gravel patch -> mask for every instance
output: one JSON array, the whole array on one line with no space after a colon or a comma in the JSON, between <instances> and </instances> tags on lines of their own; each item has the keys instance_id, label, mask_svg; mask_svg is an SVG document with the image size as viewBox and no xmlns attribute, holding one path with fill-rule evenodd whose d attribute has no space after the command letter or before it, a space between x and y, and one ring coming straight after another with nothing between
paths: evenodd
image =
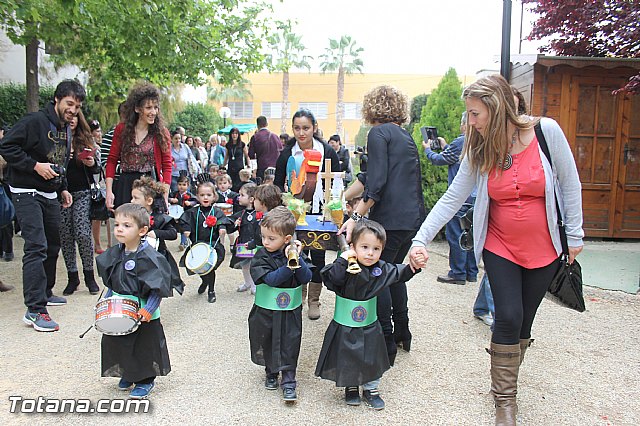
<instances>
[{"instance_id":1,"label":"gravel patch","mask_svg":"<svg viewBox=\"0 0 640 426\"><path fill-rule=\"evenodd\" d=\"M1 264L3 282L16 285L17 289L0 295L0 310L3 321L0 330L0 424L98 424L106 421L116 425L149 420L157 424L196 424L267 425L293 421L300 424L335 423L348 425L400 423L404 424L459 425L493 424L493 406L489 393L489 357L484 350L490 340L490 330L472 315L471 310L479 284L475 283L459 286L437 283L436 276L447 271L446 243L435 244L428 268L409 282L410 326L414 336L410 354L400 350L394 367L384 375L380 389L387 408L379 413L365 407L347 407L343 400L343 389L312 375L325 331L333 312L333 293L322 291L321 320L311 321L304 317L302 347L298 371L298 403L285 405L280 392L263 389L264 369L251 363L248 342L247 317L252 305L252 295L235 291L242 277L241 271L228 269L228 259L218 271L216 291L219 300L213 305L196 293L199 277L186 277L186 294L162 301L162 315L173 371L168 376L158 378L151 399L151 414L9 414L11 394L29 398L86 398L91 400L123 398L128 394L116 390L117 379L100 377L100 334L92 330L83 340L77 337L92 323L95 300L84 287L70 298L67 306L49 308L52 316L62 327L58 333L38 333L21 323L24 308L21 289L22 239L15 238L16 261ZM640 335L640 303L635 295L586 288L587 312L579 314L544 300L533 328L534 342L522 367L519 385L519 425L639 425L640 417L637 401L640 388L640 353L636 337ZM56 294L60 294L66 283L66 270L60 256ZM168 244L178 258L177 242Z\"/></svg>"}]
</instances>

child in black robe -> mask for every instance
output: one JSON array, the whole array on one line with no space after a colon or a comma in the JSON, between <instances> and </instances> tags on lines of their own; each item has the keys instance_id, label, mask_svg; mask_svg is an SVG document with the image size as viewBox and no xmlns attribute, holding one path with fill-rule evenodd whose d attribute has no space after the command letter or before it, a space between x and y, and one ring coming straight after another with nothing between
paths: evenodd
<instances>
[{"instance_id":1,"label":"child in black robe","mask_svg":"<svg viewBox=\"0 0 640 426\"><path fill-rule=\"evenodd\" d=\"M171 287L182 296L184 289L184 283L181 278L178 266L170 251L168 250L165 240L177 240L177 233L175 221L172 217L166 214L166 206L164 197L168 190L168 186L149 177L145 176L133 181L132 190L132 203L137 204L145 208L151 216L150 223L150 229L146 236L147 240L151 246L157 249L167 260L171 267Z\"/></svg>"},{"instance_id":2,"label":"child in black robe","mask_svg":"<svg viewBox=\"0 0 640 426\"><path fill-rule=\"evenodd\" d=\"M288 266L288 255L292 249L299 255L302 246L298 240L293 246L291 242L296 225L296 221L292 213L284 207L280 206L273 209L262 219L261 228L263 247L259 249L251 263L251 276L257 284L256 289L255 302L248 319L251 357L255 364L265 366L266 377L264 386L271 391L277 389L279 372L282 372L281 384L284 400L289 402L297 399L295 379L302 332L302 285L311 279L311 270L303 259L299 259L299 268L291 270Z\"/></svg>"},{"instance_id":3,"label":"child in black robe","mask_svg":"<svg viewBox=\"0 0 640 426\"><path fill-rule=\"evenodd\" d=\"M215 250L217 257L215 264L207 274L200 275L202 282L198 289L198 294L203 294L208 288L208 302L213 304L216 300L215 287L216 270L224 260L225 250L222 241L227 232L227 228L231 228L233 224L220 210L213 206L215 199L215 188L211 182L199 183L197 190L199 205L183 213L178 224L193 244L202 243L207 244ZM186 258L191 255L192 245L181 258L179 263L181 267L186 267ZM187 272L190 276L196 273L187 268Z\"/></svg>"},{"instance_id":4,"label":"child in black robe","mask_svg":"<svg viewBox=\"0 0 640 426\"><path fill-rule=\"evenodd\" d=\"M196 197L189 191L190 183L188 176L180 176L177 182L178 190L170 193L168 199L169 204L183 207L183 212L188 210L198 203ZM181 231L181 239L179 247L180 252L187 247L187 238Z\"/></svg>"},{"instance_id":5,"label":"child in black robe","mask_svg":"<svg viewBox=\"0 0 640 426\"><path fill-rule=\"evenodd\" d=\"M234 233L237 229L239 235L231 247L232 255L230 263L230 267L242 270L244 282L236 289L240 293L251 289L251 294L255 294L255 285L250 273L250 267L251 259L255 253L255 249L248 249L247 244L255 239L258 233L259 225L259 221L264 213L255 211L254 204L254 196L257 186L253 183L246 183L240 190L238 202L245 209L232 215L231 219L234 223Z\"/></svg>"},{"instance_id":6,"label":"child in black robe","mask_svg":"<svg viewBox=\"0 0 640 426\"><path fill-rule=\"evenodd\" d=\"M408 265L397 265L384 262L380 258L386 239L385 229L376 222L363 219L357 222L352 234L351 249L346 251L333 263L324 267L321 272L323 281L328 289L336 293L336 306L334 316L326 332L316 369L315 375L336 382L336 386L345 387L345 398L348 405L360 405L359 385L363 385L363 397L370 406L378 410L384 409L384 401L380 398L378 388L382 375L390 367L384 335L380 324L377 320L376 297L383 289L398 281L407 281L415 274ZM350 256L356 257L362 271L356 274L347 273L348 260Z\"/></svg>"},{"instance_id":7,"label":"child in black robe","mask_svg":"<svg viewBox=\"0 0 640 426\"><path fill-rule=\"evenodd\" d=\"M143 238L147 232L150 217L146 210L140 206L127 202L116 209L114 234L120 244L111 247L96 258L98 272L108 290L106 298L113 297L129 299L141 303L138 312L140 322L138 328L132 333L117 336L103 334L101 345L101 369L103 377L121 377L117 387L121 390L127 390L135 385L129 396L135 399L146 398L154 387L155 377L167 375L171 370L166 340L160 318L159 306L162 297L171 297L170 276L170 266L166 259L146 242Z\"/></svg>"}]
</instances>

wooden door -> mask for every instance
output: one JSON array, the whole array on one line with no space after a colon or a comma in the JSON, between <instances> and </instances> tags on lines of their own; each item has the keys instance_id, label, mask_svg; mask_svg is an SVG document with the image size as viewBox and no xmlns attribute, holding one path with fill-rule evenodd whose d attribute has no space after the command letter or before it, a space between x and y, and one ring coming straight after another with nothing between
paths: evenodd
<instances>
[{"instance_id":1,"label":"wooden door","mask_svg":"<svg viewBox=\"0 0 640 426\"><path fill-rule=\"evenodd\" d=\"M622 238L640 238L640 139L640 101L621 95L612 95L613 91L621 87L626 81L616 78L573 77L571 83L571 97L569 137L573 142L572 146L583 188L583 204L584 228L587 236Z\"/></svg>"}]
</instances>

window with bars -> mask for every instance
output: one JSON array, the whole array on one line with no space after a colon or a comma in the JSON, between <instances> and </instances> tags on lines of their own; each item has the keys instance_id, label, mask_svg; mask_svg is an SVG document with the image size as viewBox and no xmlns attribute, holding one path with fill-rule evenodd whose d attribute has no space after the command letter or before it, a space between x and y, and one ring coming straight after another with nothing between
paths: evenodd
<instances>
[{"instance_id":1,"label":"window with bars","mask_svg":"<svg viewBox=\"0 0 640 426\"><path fill-rule=\"evenodd\" d=\"M231 118L242 118L249 119L254 117L253 112L253 102L225 102L224 105L230 108L231 112Z\"/></svg>"},{"instance_id":2,"label":"window with bars","mask_svg":"<svg viewBox=\"0 0 640 426\"><path fill-rule=\"evenodd\" d=\"M299 102L299 109L307 109L312 112L316 119L326 119L328 115L328 103L324 102Z\"/></svg>"},{"instance_id":3,"label":"window with bars","mask_svg":"<svg viewBox=\"0 0 640 426\"><path fill-rule=\"evenodd\" d=\"M261 115L262 115L268 118L273 118L275 119L282 118L282 102L262 102L261 109ZM291 110L290 103L287 106L287 116L290 118L291 114L290 108Z\"/></svg>"},{"instance_id":4,"label":"window with bars","mask_svg":"<svg viewBox=\"0 0 640 426\"><path fill-rule=\"evenodd\" d=\"M352 103L344 103L344 119L351 119L358 120L362 119L362 107L361 103L354 102Z\"/></svg>"}]
</instances>

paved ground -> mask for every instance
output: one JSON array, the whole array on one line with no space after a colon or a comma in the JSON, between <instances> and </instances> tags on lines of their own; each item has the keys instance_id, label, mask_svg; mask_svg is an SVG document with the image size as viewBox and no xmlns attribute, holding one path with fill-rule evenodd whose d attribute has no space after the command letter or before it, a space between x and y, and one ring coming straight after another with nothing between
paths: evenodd
<instances>
[{"instance_id":1,"label":"paved ground","mask_svg":"<svg viewBox=\"0 0 640 426\"><path fill-rule=\"evenodd\" d=\"M484 350L491 336L488 328L470 314L478 284L456 286L437 283L435 277L447 269L445 245L436 246L428 269L409 282L411 327L414 335L412 352L399 354L396 365L384 376L380 391L388 406L381 413L362 407L346 407L342 400L343 390L312 376L324 333L332 315L333 297L326 290L322 295L322 318L318 321L305 320L299 371L299 403L289 407L282 402L280 393L263 389L263 370L250 362L246 319L252 304L251 296L234 291L242 274L223 265L219 271L217 304L208 304L203 296L195 294L199 278L188 278L186 295L163 301L162 316L172 362L172 374L158 379L151 401L151 414L9 414L11 394L24 397L110 399L124 396L116 390L117 380L99 377L100 334L92 330L82 341L78 336L92 323L95 298L84 289L69 298L69 305L49 310L62 329L55 333L37 333L21 323L24 312L21 290L0 294L0 352L0 424L132 424L284 424L409 424L462 425L493 424L489 384L489 359ZM521 425L640 425L640 411L637 400L640 389L640 352L638 348L640 303L636 295L586 288L587 312L580 314L544 301L532 332L536 341L522 367L519 394ZM20 287L21 265L19 261L0 264L1 278ZM65 286L66 272L60 259L57 292ZM20 259L22 239L16 238L16 258Z\"/></svg>"}]
</instances>

